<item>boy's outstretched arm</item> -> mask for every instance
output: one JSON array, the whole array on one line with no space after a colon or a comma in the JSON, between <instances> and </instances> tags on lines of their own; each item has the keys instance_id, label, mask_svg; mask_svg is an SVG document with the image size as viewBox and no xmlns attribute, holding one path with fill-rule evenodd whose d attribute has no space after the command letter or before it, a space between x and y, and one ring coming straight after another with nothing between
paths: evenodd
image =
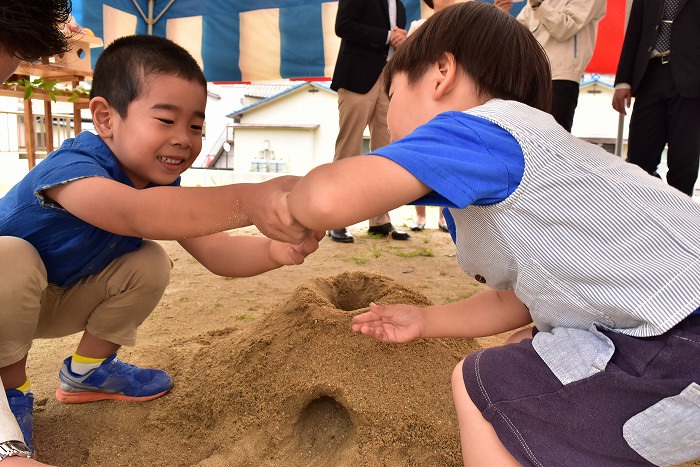
<instances>
[{"instance_id":1,"label":"boy's outstretched arm","mask_svg":"<svg viewBox=\"0 0 700 467\"><path fill-rule=\"evenodd\" d=\"M300 244L294 245L280 242L263 237L243 236L236 236L221 232L201 237L184 240L178 242L204 266L214 274L227 277L249 277L287 265L302 264L306 256L317 250L320 241L324 236L326 232L315 232Z\"/></svg>"},{"instance_id":2,"label":"boy's outstretched arm","mask_svg":"<svg viewBox=\"0 0 700 467\"><path fill-rule=\"evenodd\" d=\"M464 337L469 338L489 336L516 329L531 323L532 319L527 308L517 297L513 291L501 290L490 290L473 296L466 300L449 304L424 307L403 304L391 305L370 304L370 311L353 317L352 329L385 342L409 342L420 338L439 337Z\"/></svg>"},{"instance_id":3,"label":"boy's outstretched arm","mask_svg":"<svg viewBox=\"0 0 700 467\"><path fill-rule=\"evenodd\" d=\"M314 168L295 185L288 197L289 210L294 219L310 229L324 230L345 227L389 211L409 203L432 191L401 166L386 158L379 156L362 156L348 158Z\"/></svg>"},{"instance_id":4,"label":"boy's outstretched arm","mask_svg":"<svg viewBox=\"0 0 700 467\"><path fill-rule=\"evenodd\" d=\"M159 240L178 240L201 236L254 224L265 235L281 241L297 244L312 236L310 231L294 221L287 210L285 194L296 184L298 177L284 176L261 183L249 183L212 187L159 187L136 189L113 180L99 177L83 178L46 190L45 196L82 220L104 230L122 235Z\"/></svg>"}]
</instances>

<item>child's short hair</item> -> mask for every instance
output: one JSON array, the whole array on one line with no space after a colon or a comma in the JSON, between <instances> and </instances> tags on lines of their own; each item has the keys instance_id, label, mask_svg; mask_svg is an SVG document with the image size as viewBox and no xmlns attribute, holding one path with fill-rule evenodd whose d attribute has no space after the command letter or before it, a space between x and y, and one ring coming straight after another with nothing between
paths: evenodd
<instances>
[{"instance_id":1,"label":"child's short hair","mask_svg":"<svg viewBox=\"0 0 700 467\"><path fill-rule=\"evenodd\" d=\"M133 35L122 37L111 43L102 53L96 63L93 76L90 98L103 96L122 118L126 117L129 104L138 97L142 90L145 79L149 76L155 74L178 76L186 80L198 82L206 89L207 81L201 69L195 60L184 48L169 40L161 37L148 35Z\"/></svg>"},{"instance_id":2,"label":"child's short hair","mask_svg":"<svg viewBox=\"0 0 700 467\"><path fill-rule=\"evenodd\" d=\"M429 65L436 63L446 51L453 55L459 67L473 79L479 94L497 98L515 100L548 112L551 104L551 73L547 55L532 34L512 16L487 3L473 1L453 5L434 14L399 48L389 61L385 70L385 88L388 93L393 75L399 72L406 72L409 85L417 82L427 70Z\"/></svg>"},{"instance_id":3,"label":"child's short hair","mask_svg":"<svg viewBox=\"0 0 700 467\"><path fill-rule=\"evenodd\" d=\"M65 24L70 20L71 8L71 0L1 0L0 5L0 49L5 51L24 61L33 62L43 57L59 54L67 52L69 48L64 30Z\"/></svg>"}]
</instances>

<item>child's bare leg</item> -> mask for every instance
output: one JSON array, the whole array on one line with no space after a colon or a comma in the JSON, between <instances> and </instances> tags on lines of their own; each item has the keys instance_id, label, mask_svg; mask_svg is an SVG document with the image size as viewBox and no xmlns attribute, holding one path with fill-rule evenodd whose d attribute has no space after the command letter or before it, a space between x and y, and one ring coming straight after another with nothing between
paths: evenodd
<instances>
[{"instance_id":1,"label":"child's bare leg","mask_svg":"<svg viewBox=\"0 0 700 467\"><path fill-rule=\"evenodd\" d=\"M517 331L508 337L504 343L504 345L521 342L522 340L529 339L533 339L533 326L528 327Z\"/></svg>"},{"instance_id":2,"label":"child's bare leg","mask_svg":"<svg viewBox=\"0 0 700 467\"><path fill-rule=\"evenodd\" d=\"M93 335L86 330L84 332L80 342L75 353L85 357L98 358L104 358L108 357L117 351L121 346L117 344L104 340Z\"/></svg>"},{"instance_id":3,"label":"child's bare leg","mask_svg":"<svg viewBox=\"0 0 700 467\"><path fill-rule=\"evenodd\" d=\"M20 361L2 368L0 368L0 377L5 388L8 389L13 389L21 386L27 380L26 369L26 364L27 356L25 355Z\"/></svg>"},{"instance_id":4,"label":"child's bare leg","mask_svg":"<svg viewBox=\"0 0 700 467\"><path fill-rule=\"evenodd\" d=\"M491 424L483 418L480 412L471 400L466 390L462 373L463 360L454 369L452 377L452 386L453 398L458 418L464 466L516 466L520 465L503 446Z\"/></svg>"}]
</instances>

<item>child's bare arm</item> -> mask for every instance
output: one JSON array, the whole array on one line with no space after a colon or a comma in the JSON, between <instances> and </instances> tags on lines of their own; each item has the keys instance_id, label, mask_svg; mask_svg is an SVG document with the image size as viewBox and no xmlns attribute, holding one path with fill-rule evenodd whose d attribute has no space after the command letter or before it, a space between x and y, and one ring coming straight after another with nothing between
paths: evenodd
<instances>
[{"instance_id":1,"label":"child's bare arm","mask_svg":"<svg viewBox=\"0 0 700 467\"><path fill-rule=\"evenodd\" d=\"M221 232L178 242L204 266L214 274L227 277L250 277L286 265L302 264L306 256L316 251L319 245L319 240L324 237L325 232L316 232L299 245L293 245L276 241L265 237L237 236Z\"/></svg>"},{"instance_id":2,"label":"child's bare arm","mask_svg":"<svg viewBox=\"0 0 700 467\"><path fill-rule=\"evenodd\" d=\"M430 189L402 167L389 159L379 156L352 157L318 167L312 170L295 185L288 197L289 210L296 221L312 229L330 229L344 227L384 213L409 203L428 193Z\"/></svg>"},{"instance_id":3,"label":"child's bare arm","mask_svg":"<svg viewBox=\"0 0 700 467\"><path fill-rule=\"evenodd\" d=\"M395 305L370 305L370 311L353 317L353 330L387 342L406 342L421 338L438 337L483 337L497 334L519 328L528 324L532 321L528 310L512 291L491 290L471 297L466 300L449 304L424 307L403 304Z\"/></svg>"},{"instance_id":4,"label":"child's bare arm","mask_svg":"<svg viewBox=\"0 0 700 467\"><path fill-rule=\"evenodd\" d=\"M118 234L160 240L177 240L201 236L254 224L267 236L292 243L300 243L310 235L309 231L293 221L287 210L283 194L290 190L297 181L298 177L279 177L264 183L250 184L238 184L215 187L153 187L139 190L106 178L91 177L77 180L45 191L46 196L80 219L104 230Z\"/></svg>"}]
</instances>

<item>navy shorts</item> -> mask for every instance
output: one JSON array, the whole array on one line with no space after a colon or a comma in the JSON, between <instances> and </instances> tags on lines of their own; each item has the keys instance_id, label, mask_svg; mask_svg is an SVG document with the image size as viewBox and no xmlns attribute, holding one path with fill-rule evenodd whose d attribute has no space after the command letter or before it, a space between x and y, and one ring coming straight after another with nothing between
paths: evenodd
<instances>
[{"instance_id":1,"label":"navy shorts","mask_svg":"<svg viewBox=\"0 0 700 467\"><path fill-rule=\"evenodd\" d=\"M462 368L467 392L486 420L491 423L505 447L523 465L546 466L596 466L607 465L624 466L680 464L700 457L700 315L691 315L665 334L648 338L637 338L614 332L604 332L615 344L615 351L605 370L583 379L564 385L556 378L533 348L531 338L516 344L482 350L467 357Z\"/></svg>"}]
</instances>

